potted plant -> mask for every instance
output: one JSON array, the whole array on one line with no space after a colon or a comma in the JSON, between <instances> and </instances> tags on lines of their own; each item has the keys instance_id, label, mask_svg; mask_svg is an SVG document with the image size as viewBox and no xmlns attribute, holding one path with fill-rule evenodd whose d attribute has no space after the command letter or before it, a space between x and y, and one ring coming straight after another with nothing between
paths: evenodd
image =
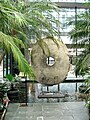
<instances>
[{"instance_id":1,"label":"potted plant","mask_svg":"<svg viewBox=\"0 0 90 120\"><path fill-rule=\"evenodd\" d=\"M6 82L2 83L0 83L0 93L4 94L7 93L8 87Z\"/></svg>"},{"instance_id":2,"label":"potted plant","mask_svg":"<svg viewBox=\"0 0 90 120\"><path fill-rule=\"evenodd\" d=\"M16 75L15 78L12 74L8 74L7 76L6 74L6 80L9 87L9 90L7 91L7 95L10 101L14 101L12 100L17 101L19 98L19 87L18 89L19 81L22 79L20 77Z\"/></svg>"},{"instance_id":3,"label":"potted plant","mask_svg":"<svg viewBox=\"0 0 90 120\"><path fill-rule=\"evenodd\" d=\"M6 82L2 83L0 83L0 103L3 103L3 99L5 95L6 94L8 89L7 86Z\"/></svg>"}]
</instances>

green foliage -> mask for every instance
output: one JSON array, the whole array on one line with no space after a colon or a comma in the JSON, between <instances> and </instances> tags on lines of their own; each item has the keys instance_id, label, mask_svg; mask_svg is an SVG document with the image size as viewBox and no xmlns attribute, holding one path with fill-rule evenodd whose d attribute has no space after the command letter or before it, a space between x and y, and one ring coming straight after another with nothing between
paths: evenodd
<instances>
[{"instance_id":1,"label":"green foliage","mask_svg":"<svg viewBox=\"0 0 90 120\"><path fill-rule=\"evenodd\" d=\"M15 77L11 74L7 74L6 77L6 81L13 82L17 82L21 81L21 77L16 75Z\"/></svg>"},{"instance_id":2,"label":"green foliage","mask_svg":"<svg viewBox=\"0 0 90 120\"><path fill-rule=\"evenodd\" d=\"M90 109L90 76L86 79L85 83L87 87L86 93L88 90L89 92L89 93L86 99L86 107Z\"/></svg>"},{"instance_id":3,"label":"green foliage","mask_svg":"<svg viewBox=\"0 0 90 120\"><path fill-rule=\"evenodd\" d=\"M85 50L86 51L82 51L84 52L80 55L76 64L75 71L78 75L80 75L84 76L86 74L90 74L90 66L89 68L90 64L90 53Z\"/></svg>"},{"instance_id":4,"label":"green foliage","mask_svg":"<svg viewBox=\"0 0 90 120\"><path fill-rule=\"evenodd\" d=\"M85 76L86 79L85 84L86 88L87 88L85 92L90 91L90 11L89 9L85 11L86 12L81 13L76 16L76 20L75 22L75 17L70 23L69 21L69 25L73 25L74 27L70 32L69 34L73 42L76 44L76 43L80 45L79 46L81 49L83 45L83 50L81 54L79 54L76 65L75 70L76 74L79 75ZM88 95L86 99L86 105L90 110L90 93L88 93ZM90 6L90 3L87 4Z\"/></svg>"},{"instance_id":5,"label":"green foliage","mask_svg":"<svg viewBox=\"0 0 90 120\"><path fill-rule=\"evenodd\" d=\"M74 16L73 19L67 24L69 25L73 25L74 27L69 33L70 37L73 42L74 43L76 44L77 42L77 47L79 43L79 48L83 48L83 50L81 54L79 54L76 65L75 71L78 75L82 75L83 77L86 73L90 74L90 16L89 12L90 12L89 10L86 11L79 14L77 14L76 19L76 21Z\"/></svg>"},{"instance_id":6,"label":"green foliage","mask_svg":"<svg viewBox=\"0 0 90 120\"><path fill-rule=\"evenodd\" d=\"M15 77L11 74L7 74L6 77L5 81L8 87L8 89L13 90L19 89L18 88L19 82L21 81L21 77L16 75Z\"/></svg>"},{"instance_id":7,"label":"green foliage","mask_svg":"<svg viewBox=\"0 0 90 120\"><path fill-rule=\"evenodd\" d=\"M72 19L68 24L69 25L73 25L74 27L69 33L70 36L74 43L76 38L78 39L78 42L83 43L83 42L88 44L89 40L90 26L89 18L90 20L89 10L86 11L79 14L77 14L76 21L74 16Z\"/></svg>"},{"instance_id":8,"label":"green foliage","mask_svg":"<svg viewBox=\"0 0 90 120\"><path fill-rule=\"evenodd\" d=\"M6 80L7 78L10 82L11 81L15 78L10 74L9 74L7 75L6 76Z\"/></svg>"},{"instance_id":9,"label":"green foliage","mask_svg":"<svg viewBox=\"0 0 90 120\"><path fill-rule=\"evenodd\" d=\"M58 12L58 8L54 3L48 2L46 1L48 0L44 0L37 2L38 1L31 2L27 2L24 0L16 0L16 2L13 0L0 0L0 48L3 49L4 53L4 54L8 52L8 53L12 52L15 60L18 64L18 68L19 68L21 72L24 72L24 74L28 74L29 77L35 77L31 65L30 67L27 61L21 52L19 46L22 46L20 47L26 49L30 46L31 42L31 36L34 35L36 40L38 41L41 40L42 36L46 36L44 37L51 36L57 36L60 34L58 30L57 31L57 26L61 23L57 20L56 20L52 13L54 11ZM52 25L54 24L55 26Z\"/></svg>"},{"instance_id":10,"label":"green foliage","mask_svg":"<svg viewBox=\"0 0 90 120\"><path fill-rule=\"evenodd\" d=\"M4 111L2 110L6 109L5 105L1 103L0 104L0 111Z\"/></svg>"},{"instance_id":11,"label":"green foliage","mask_svg":"<svg viewBox=\"0 0 90 120\"><path fill-rule=\"evenodd\" d=\"M3 97L5 93L6 93L8 89L7 83L5 81L4 83L0 83L0 93L4 94L3 95Z\"/></svg>"}]
</instances>

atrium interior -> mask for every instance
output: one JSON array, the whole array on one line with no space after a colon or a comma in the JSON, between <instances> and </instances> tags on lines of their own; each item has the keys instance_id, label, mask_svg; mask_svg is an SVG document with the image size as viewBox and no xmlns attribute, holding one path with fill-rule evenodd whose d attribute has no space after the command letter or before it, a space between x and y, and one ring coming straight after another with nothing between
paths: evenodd
<instances>
[{"instance_id":1,"label":"atrium interior","mask_svg":"<svg viewBox=\"0 0 90 120\"><path fill-rule=\"evenodd\" d=\"M90 39L89 22L90 5L89 0L47 0L47 7L49 2L53 3L58 7L58 12L56 11L51 12L51 16L48 15L48 12L43 12L46 18L52 17L52 22L55 18L55 20L60 22L59 24L51 23L53 28L57 29L58 33L55 37L55 40L59 40L65 45L64 52L62 51L59 53L63 60L60 66L56 64L59 59L58 53L59 49L56 49L56 42L50 46L50 42L45 42L51 47L50 49L52 53L51 55L43 56L37 44L38 39L35 38L39 35L39 27L42 27L42 35L44 30L43 25L39 26L40 22L34 26L33 21L34 20L30 21L32 25L28 25L33 29L30 29L31 35L27 35L31 38L30 44L32 45L26 45L26 48L20 47L21 52L25 57L28 62L30 67L31 67L35 70L36 78L26 75L28 74L23 72L16 66L20 65L16 57L16 60L14 60L15 55L13 55L13 51L15 51L13 47L8 50L13 49L13 50L9 55L4 45L5 52L1 46L2 41L2 37L0 37L0 59L2 59L0 63L0 105L2 105L4 100L6 107L2 116L1 112L0 113L1 120L58 120L90 120L90 58ZM10 78L12 73L14 80L18 80L14 85L14 86L18 88L18 91L15 90L13 95L8 96L8 90L6 93L6 86L4 91L5 93L3 98L2 95L2 85L8 81L5 80ZM21 30L21 33L19 32L21 36L17 35L21 40L25 42L22 37L25 36L22 31L20 28L16 31ZM36 14L43 19L44 19L39 13L37 9L39 7L43 7L38 5L38 7L33 10L37 11L32 13ZM37 0L38 2L34 0L26 0L29 4L29 2L33 3L34 2L39 3L45 0ZM67 59L65 58L67 62L66 66L64 67L64 53L67 52L66 55ZM60 81L60 79L58 76L58 72L59 70L59 75L64 79ZM14 36L15 38L17 33L18 32L14 31ZM85 22L80 25L80 20ZM66 72L64 78L63 76L63 72ZM86 87L81 90L81 86ZM16 26L15 25L13 30L16 30ZM38 42L39 46L43 43ZM48 82L50 78L52 82ZM87 58L84 60L84 59L87 54ZM33 31L37 33L32 34ZM14 46L13 42L10 44ZM28 40L25 41L29 44ZM33 9L32 5L30 9ZM36 31L35 30L34 27L37 28ZM82 61L82 67L80 64ZM55 79L53 83L52 81L53 79ZM44 80L48 80L45 83ZM7 85L10 85L9 81ZM61 45L60 48L62 47L64 45ZM28 46L28 53L27 50L27 46ZM36 23L39 19L38 17ZM46 24L42 22L41 24ZM86 32L88 28L88 33ZM50 37L46 39L51 39ZM18 43L16 41L16 46ZM13 82L10 81L12 85ZM19 1L15 0L14 2ZM18 85L19 78L20 80ZM87 12L87 16L85 16ZM36 49L36 53L34 53ZM86 53L85 55L84 57L84 53ZM41 59L43 62L42 64ZM31 46L37 46L36 47ZM53 67L56 66L56 68ZM23 9L25 8L20 8ZM24 20L23 16L22 17ZM30 19L33 17L29 18ZM46 31L48 34L47 30ZM7 35L7 30L6 33ZM43 49L44 51L44 46ZM69 59L69 64L68 61ZM38 29L38 33L37 30Z\"/></svg>"}]
</instances>

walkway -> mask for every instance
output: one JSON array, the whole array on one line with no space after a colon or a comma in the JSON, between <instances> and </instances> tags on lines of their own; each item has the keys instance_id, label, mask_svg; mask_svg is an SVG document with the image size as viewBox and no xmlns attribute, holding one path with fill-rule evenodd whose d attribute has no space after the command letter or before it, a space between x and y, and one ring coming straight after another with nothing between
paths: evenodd
<instances>
[{"instance_id":1,"label":"walkway","mask_svg":"<svg viewBox=\"0 0 90 120\"><path fill-rule=\"evenodd\" d=\"M84 102L61 102L59 103L29 103L27 107L26 106L20 107L20 104L18 103L10 103L6 114L5 120L89 120L88 111L85 107L84 104Z\"/></svg>"}]
</instances>

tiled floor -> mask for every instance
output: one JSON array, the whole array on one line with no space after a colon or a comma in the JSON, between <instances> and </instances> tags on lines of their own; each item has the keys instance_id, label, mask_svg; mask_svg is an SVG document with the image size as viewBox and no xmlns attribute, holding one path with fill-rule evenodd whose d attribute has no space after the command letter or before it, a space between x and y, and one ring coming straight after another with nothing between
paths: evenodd
<instances>
[{"instance_id":1,"label":"tiled floor","mask_svg":"<svg viewBox=\"0 0 90 120\"><path fill-rule=\"evenodd\" d=\"M20 104L18 103L11 103L9 104L5 119L6 120L89 120L89 116L88 111L85 107L85 103L83 102L61 102L59 103L29 103L28 106L26 106L20 107Z\"/></svg>"}]
</instances>

